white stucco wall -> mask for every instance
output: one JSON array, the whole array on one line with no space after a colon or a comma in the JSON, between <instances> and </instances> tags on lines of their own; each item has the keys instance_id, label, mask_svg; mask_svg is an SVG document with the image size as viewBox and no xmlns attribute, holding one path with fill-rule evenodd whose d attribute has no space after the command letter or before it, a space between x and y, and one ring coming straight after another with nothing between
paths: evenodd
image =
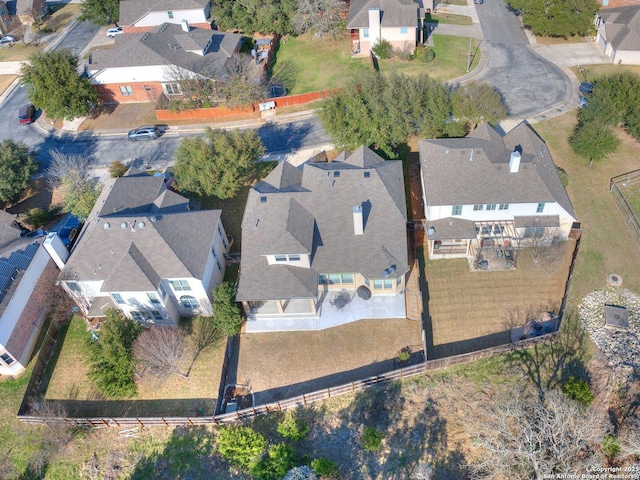
<instances>
[{"instance_id":1,"label":"white stucco wall","mask_svg":"<svg viewBox=\"0 0 640 480\"><path fill-rule=\"evenodd\" d=\"M224 256L229 250L229 245L224 228L221 221L219 221L220 232L216 230L205 268L202 284L210 299L212 289L219 285L223 280L226 267L226 261ZM213 253L215 250L215 256Z\"/></svg>"},{"instance_id":2,"label":"white stucco wall","mask_svg":"<svg viewBox=\"0 0 640 480\"><path fill-rule=\"evenodd\" d=\"M111 84L116 83L120 84L128 82L136 82L169 81L170 79L166 73L166 65L143 66L135 67L109 68L101 70L99 69L91 69L92 65L89 66L92 84Z\"/></svg>"},{"instance_id":3,"label":"white stucco wall","mask_svg":"<svg viewBox=\"0 0 640 480\"><path fill-rule=\"evenodd\" d=\"M613 64L632 65L640 65L640 51L620 50L612 50L613 55L612 60Z\"/></svg>"},{"instance_id":4,"label":"white stucco wall","mask_svg":"<svg viewBox=\"0 0 640 480\"><path fill-rule=\"evenodd\" d=\"M427 219L431 221L449 217L455 217L474 221L513 220L514 216L553 215L559 215L561 219L566 218L573 220L571 216L557 203L546 202L542 213L537 213L538 203L511 203L507 210L500 210L498 203L495 210L486 210L487 205L483 204L483 210L479 211L474 210L474 205L463 205L461 215L452 215L452 205L436 206L427 206Z\"/></svg>"},{"instance_id":5,"label":"white stucco wall","mask_svg":"<svg viewBox=\"0 0 640 480\"><path fill-rule=\"evenodd\" d=\"M162 321L157 320L149 321L150 324L173 324L175 323L162 303L153 303L149 298L148 293L154 293L161 302L160 296L157 292L153 291L148 292L112 292L120 294L125 303L123 304L118 304L114 298L112 297L113 302L119 307L124 314L131 318L131 311L145 311L149 312L153 311L157 311L162 315L163 319Z\"/></svg>"}]
</instances>

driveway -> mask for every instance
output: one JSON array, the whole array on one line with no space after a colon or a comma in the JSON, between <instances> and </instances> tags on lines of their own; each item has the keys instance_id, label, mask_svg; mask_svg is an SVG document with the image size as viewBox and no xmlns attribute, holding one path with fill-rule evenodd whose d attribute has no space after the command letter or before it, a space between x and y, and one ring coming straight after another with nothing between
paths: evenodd
<instances>
[{"instance_id":1,"label":"driveway","mask_svg":"<svg viewBox=\"0 0 640 480\"><path fill-rule=\"evenodd\" d=\"M493 85L502 96L510 117L525 118L553 108L571 99L573 91L572 82L562 69L539 55L530 47L529 42L517 16L510 12L502 0L492 0L476 7L489 55L487 68L475 79Z\"/></svg>"}]
</instances>

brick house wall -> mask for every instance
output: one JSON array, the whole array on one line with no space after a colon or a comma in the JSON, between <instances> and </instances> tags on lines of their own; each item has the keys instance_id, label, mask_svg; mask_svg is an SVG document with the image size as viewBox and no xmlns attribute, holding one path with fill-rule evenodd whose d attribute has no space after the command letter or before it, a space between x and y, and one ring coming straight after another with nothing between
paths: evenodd
<instances>
[{"instance_id":1,"label":"brick house wall","mask_svg":"<svg viewBox=\"0 0 640 480\"><path fill-rule=\"evenodd\" d=\"M130 103L155 102L164 95L164 91L160 82L128 82L119 84L98 84L94 85L99 95L100 99L103 103ZM123 94L120 87L125 87L127 95ZM131 94L129 95L129 91L126 87L130 87Z\"/></svg>"}]
</instances>

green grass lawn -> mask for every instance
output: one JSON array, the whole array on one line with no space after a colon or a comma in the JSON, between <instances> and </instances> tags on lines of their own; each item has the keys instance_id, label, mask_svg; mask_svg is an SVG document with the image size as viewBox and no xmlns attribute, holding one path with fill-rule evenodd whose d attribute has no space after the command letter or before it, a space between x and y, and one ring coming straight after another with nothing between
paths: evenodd
<instances>
[{"instance_id":1,"label":"green grass lawn","mask_svg":"<svg viewBox=\"0 0 640 480\"><path fill-rule=\"evenodd\" d=\"M356 76L370 69L369 60L364 58L350 58L350 40L345 37L338 40L315 39L306 37L299 37L281 41L271 68L272 78L284 84L290 95L344 87ZM449 36L433 35L435 59L427 64L421 62L396 59L379 60L380 71L384 74L395 72L411 75L426 73L439 80L449 80L465 74L466 70L469 43L467 38ZM475 55L473 60L472 69L476 66L480 58L477 40L473 39L472 51Z\"/></svg>"},{"instance_id":2,"label":"green grass lawn","mask_svg":"<svg viewBox=\"0 0 640 480\"><path fill-rule=\"evenodd\" d=\"M621 184L618 186L622 194L629 205L635 214L636 218L640 218L640 182L636 183L630 184L625 187Z\"/></svg>"},{"instance_id":3,"label":"green grass lawn","mask_svg":"<svg viewBox=\"0 0 640 480\"><path fill-rule=\"evenodd\" d=\"M472 25L472 18L467 16L455 14L445 13L440 13L436 14L429 14L425 16L425 23L439 24L466 25Z\"/></svg>"}]
</instances>

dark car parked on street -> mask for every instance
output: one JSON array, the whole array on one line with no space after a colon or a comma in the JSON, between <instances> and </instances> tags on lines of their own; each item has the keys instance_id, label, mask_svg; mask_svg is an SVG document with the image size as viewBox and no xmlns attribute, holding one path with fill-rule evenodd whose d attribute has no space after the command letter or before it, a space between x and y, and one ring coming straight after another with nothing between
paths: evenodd
<instances>
[{"instance_id":1,"label":"dark car parked on street","mask_svg":"<svg viewBox=\"0 0 640 480\"><path fill-rule=\"evenodd\" d=\"M34 121L35 113L35 108L33 104L27 104L20 107L18 116L19 118L19 124L29 124Z\"/></svg>"},{"instance_id":2,"label":"dark car parked on street","mask_svg":"<svg viewBox=\"0 0 640 480\"><path fill-rule=\"evenodd\" d=\"M589 82L581 82L579 89L580 92L590 94L593 92L594 84L593 84Z\"/></svg>"}]
</instances>

